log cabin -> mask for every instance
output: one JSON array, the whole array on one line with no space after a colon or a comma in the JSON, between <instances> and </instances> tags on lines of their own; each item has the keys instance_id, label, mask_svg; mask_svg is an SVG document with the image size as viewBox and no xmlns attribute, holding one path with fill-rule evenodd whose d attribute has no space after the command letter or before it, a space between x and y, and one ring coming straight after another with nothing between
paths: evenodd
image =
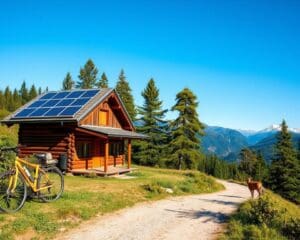
<instances>
[{"instance_id":1,"label":"log cabin","mask_svg":"<svg viewBox=\"0 0 300 240\"><path fill-rule=\"evenodd\" d=\"M19 156L23 157L37 153L46 152L50 152L54 158L59 159L64 155L67 160L67 171L73 173L84 172L92 169L102 171L104 174L109 173L109 167L124 166L126 160L128 166L121 168L130 171L131 165L131 139L146 139L145 135L136 132L132 122L120 98L115 90L110 88L102 88L100 89L90 89L63 91L56 91L48 92L39 96L22 107L6 118L2 122L7 125L19 124L19 143L21 146ZM125 155L125 147L128 151Z\"/></svg>"}]
</instances>

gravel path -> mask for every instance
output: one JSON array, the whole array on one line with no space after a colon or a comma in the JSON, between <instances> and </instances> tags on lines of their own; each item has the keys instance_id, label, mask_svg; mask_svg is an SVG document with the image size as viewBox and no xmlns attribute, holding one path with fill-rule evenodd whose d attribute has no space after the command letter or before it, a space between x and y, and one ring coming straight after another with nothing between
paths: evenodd
<instances>
[{"instance_id":1,"label":"gravel path","mask_svg":"<svg viewBox=\"0 0 300 240\"><path fill-rule=\"evenodd\" d=\"M149 203L143 203L130 208L119 211L115 213L96 218L67 233L66 235L58 237L58 239L66 239L79 240L83 239L90 240L110 240L114 239L131 240L163 240L206 239L204 240L213 239L222 231L222 226L229 214L236 210L239 204L250 197L250 193L247 187L232 183L220 181L227 189L218 193L196 195L181 197L176 197Z\"/></svg>"}]
</instances>

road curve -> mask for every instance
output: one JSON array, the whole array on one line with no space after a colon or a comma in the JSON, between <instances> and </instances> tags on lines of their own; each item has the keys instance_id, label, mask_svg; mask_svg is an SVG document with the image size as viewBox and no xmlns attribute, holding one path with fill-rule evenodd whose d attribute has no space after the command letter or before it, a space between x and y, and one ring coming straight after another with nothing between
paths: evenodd
<instances>
[{"instance_id":1,"label":"road curve","mask_svg":"<svg viewBox=\"0 0 300 240\"><path fill-rule=\"evenodd\" d=\"M79 227L61 235L56 239L80 240L84 239L89 240L113 240L117 239L128 240L165 240L204 239L202 240L214 239L223 229L222 225L224 224L231 213L236 210L241 202L245 201L250 197L250 193L246 186L244 186L224 181L219 181L225 186L226 190L217 193L194 195L182 197L175 197L154 202L138 204L134 207L121 210L117 212L96 218L79 226Z\"/></svg>"}]
</instances>

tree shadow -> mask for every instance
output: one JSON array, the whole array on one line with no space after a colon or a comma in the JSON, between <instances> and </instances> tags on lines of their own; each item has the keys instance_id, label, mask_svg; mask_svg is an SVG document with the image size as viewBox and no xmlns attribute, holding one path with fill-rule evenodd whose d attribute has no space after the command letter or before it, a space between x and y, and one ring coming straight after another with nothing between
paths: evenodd
<instances>
[{"instance_id":1,"label":"tree shadow","mask_svg":"<svg viewBox=\"0 0 300 240\"><path fill-rule=\"evenodd\" d=\"M186 210L179 210L165 209L165 211L173 212L177 214L177 217L181 218L185 218L196 219L205 218L203 222L205 223L209 222L222 223L226 222L227 219L228 221L228 217L226 214L219 212L210 211L206 210L202 211Z\"/></svg>"},{"instance_id":2,"label":"tree shadow","mask_svg":"<svg viewBox=\"0 0 300 240\"><path fill-rule=\"evenodd\" d=\"M219 195L217 196L222 196L226 197L237 198L244 199L246 198L234 195Z\"/></svg>"},{"instance_id":3,"label":"tree shadow","mask_svg":"<svg viewBox=\"0 0 300 240\"><path fill-rule=\"evenodd\" d=\"M239 204L240 203L229 201L217 200L203 199L199 199L199 200L207 202L215 203L225 205L229 205L238 206Z\"/></svg>"}]
</instances>

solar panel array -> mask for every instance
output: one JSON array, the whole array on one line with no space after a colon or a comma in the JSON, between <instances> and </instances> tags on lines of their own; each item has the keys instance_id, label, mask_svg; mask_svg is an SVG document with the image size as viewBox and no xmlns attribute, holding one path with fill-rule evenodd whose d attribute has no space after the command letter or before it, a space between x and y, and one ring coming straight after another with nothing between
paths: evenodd
<instances>
[{"instance_id":1,"label":"solar panel array","mask_svg":"<svg viewBox=\"0 0 300 240\"><path fill-rule=\"evenodd\" d=\"M47 93L35 101L15 115L14 118L37 118L60 117L72 117L92 98L101 90L98 89L94 89L90 90L79 90L71 91L51 92Z\"/></svg>"}]
</instances>

